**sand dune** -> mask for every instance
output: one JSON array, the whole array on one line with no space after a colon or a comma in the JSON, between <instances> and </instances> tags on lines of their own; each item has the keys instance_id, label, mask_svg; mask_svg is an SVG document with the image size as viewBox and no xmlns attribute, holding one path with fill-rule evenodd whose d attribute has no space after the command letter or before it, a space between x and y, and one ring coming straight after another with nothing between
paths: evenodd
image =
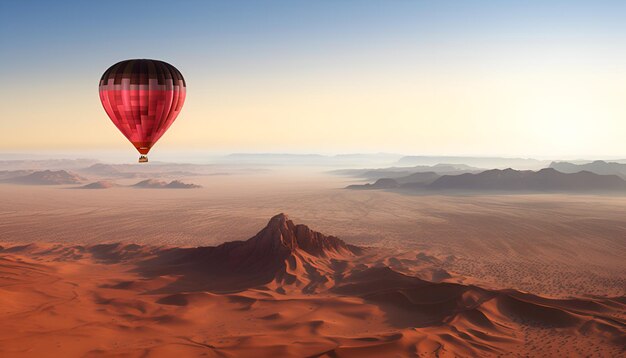
<instances>
[{"instance_id":1,"label":"sand dune","mask_svg":"<svg viewBox=\"0 0 626 358\"><path fill-rule=\"evenodd\" d=\"M384 249L349 245L342 240L293 223L286 215L280 214L272 218L264 229L248 240L232 242L213 247L178 248L127 244L72 245L36 244L3 244L0 253L0 354L4 357L56 356L157 356L259 357L263 356L326 357L548 355L553 356L618 356L624 353L626 338L626 297L584 297L554 299L510 289L495 289L446 281L432 282L397 271L388 265L407 270L436 263L438 258L422 254L410 259L388 255Z\"/></svg>"}]
</instances>

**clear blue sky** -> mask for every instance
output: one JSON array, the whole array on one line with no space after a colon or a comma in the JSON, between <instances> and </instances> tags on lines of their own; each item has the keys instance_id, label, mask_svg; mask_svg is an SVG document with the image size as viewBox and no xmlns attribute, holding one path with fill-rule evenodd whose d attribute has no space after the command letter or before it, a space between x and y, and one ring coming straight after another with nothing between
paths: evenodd
<instances>
[{"instance_id":1,"label":"clear blue sky","mask_svg":"<svg viewBox=\"0 0 626 358\"><path fill-rule=\"evenodd\" d=\"M104 67L116 60L140 56L152 56L190 65L238 67L243 70L255 70L254 62L286 61L276 56L299 57L320 57L320 51L326 52L325 57L349 56L351 52L372 49L391 43L397 45L400 52L433 42L480 44L486 42L519 42L525 39L559 43L564 40L583 41L613 37L624 39L626 35L626 2L619 1L309 1L50 1L2 0L0 10L2 75L17 75L17 71L37 71L45 57L46 68L41 72L74 68L76 72L63 74L79 76L94 66Z\"/></svg>"},{"instance_id":2,"label":"clear blue sky","mask_svg":"<svg viewBox=\"0 0 626 358\"><path fill-rule=\"evenodd\" d=\"M626 154L625 110L619 113L619 83L626 75L626 1L141 1L1 1L0 6L0 141L0 150L35 147L50 148L126 148L121 136L106 120L95 91L100 74L111 64L126 58L156 58L170 62L182 71L188 81L189 97L180 119L162 140L164 147L186 146L216 150L303 151L395 151L437 154L524 154L525 144L534 144L529 154L548 154L558 150L565 154ZM73 128L86 134L82 139L69 138L62 128ZM535 88L527 82L535 75L540 78ZM557 91L556 98L541 99ZM605 130L592 132L599 123ZM568 123L576 128L563 130ZM560 132L564 139L554 141ZM299 140L290 137L295 131Z\"/></svg>"}]
</instances>

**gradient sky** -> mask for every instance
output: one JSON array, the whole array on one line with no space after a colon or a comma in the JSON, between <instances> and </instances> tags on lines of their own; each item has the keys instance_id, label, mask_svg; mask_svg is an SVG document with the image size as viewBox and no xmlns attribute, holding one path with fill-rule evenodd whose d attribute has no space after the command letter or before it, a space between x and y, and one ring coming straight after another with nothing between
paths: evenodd
<instances>
[{"instance_id":1,"label":"gradient sky","mask_svg":"<svg viewBox=\"0 0 626 358\"><path fill-rule=\"evenodd\" d=\"M394 152L410 154L553 156L626 156L626 1L143 1L0 1L0 8L0 151L103 150L134 150L108 119L99 101L97 87L100 76L112 63L129 58L154 58L170 62L182 72L188 83L187 101L179 118L153 150L207 150L217 152Z\"/></svg>"}]
</instances>

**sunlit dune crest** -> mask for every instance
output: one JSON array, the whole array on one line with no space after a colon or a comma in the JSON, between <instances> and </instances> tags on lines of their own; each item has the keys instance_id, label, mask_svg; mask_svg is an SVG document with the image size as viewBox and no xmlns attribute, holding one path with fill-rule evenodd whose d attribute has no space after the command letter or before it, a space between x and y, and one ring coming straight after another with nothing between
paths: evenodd
<instances>
[{"instance_id":1,"label":"sunlit dune crest","mask_svg":"<svg viewBox=\"0 0 626 358\"><path fill-rule=\"evenodd\" d=\"M105 244L82 246L39 244L3 246L0 251L1 291L0 299L4 308L0 318L1 335L6 338L0 349L3 356L149 355L153 356L192 355L253 357L264 356L376 357L382 354L406 356L421 355L466 356L510 354L568 356L575 354L598 354L617 357L623 351L626 302L624 297L607 298L595 297L560 299L547 298L511 289L497 290L444 281L432 282L399 272L381 262L399 263L398 258L386 256L386 250L350 245L338 238L321 234L280 214L273 217L264 229L249 240L230 242L214 247L177 248L121 244ZM426 255L418 254L421 263L432 262ZM35 342L29 339L34 333L39 337Z\"/></svg>"}]
</instances>

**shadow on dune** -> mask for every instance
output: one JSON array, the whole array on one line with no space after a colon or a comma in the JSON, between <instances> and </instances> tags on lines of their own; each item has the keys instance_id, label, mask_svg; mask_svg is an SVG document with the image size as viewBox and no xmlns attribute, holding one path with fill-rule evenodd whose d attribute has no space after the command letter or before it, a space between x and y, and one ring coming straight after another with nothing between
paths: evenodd
<instances>
[{"instance_id":1,"label":"shadow on dune","mask_svg":"<svg viewBox=\"0 0 626 358\"><path fill-rule=\"evenodd\" d=\"M475 286L444 282L431 282L397 272L388 266L350 265L351 260L363 253L364 249L349 245L337 238L318 233L303 225L296 225L284 215L280 214L272 218L266 227L250 240L225 243L217 247L177 248L158 251L151 258L139 261L136 270L146 277L169 275L179 276L175 282L147 293L166 293L171 295L161 299L160 304L186 305L189 299L198 299L196 292L207 291L215 294L240 292L252 288L283 293L290 290L306 294L325 292L340 296L357 297L377 306L383 311L389 324L399 329L433 327L444 327L453 331L456 338L471 342L475 340L490 342L510 339L512 330L521 325L541 328L564 329L580 332L599 330L614 343L624 342L626 325L617 313L626 311L625 298L551 299L512 290L488 290ZM244 310L252 303L241 302Z\"/></svg>"},{"instance_id":2,"label":"shadow on dune","mask_svg":"<svg viewBox=\"0 0 626 358\"><path fill-rule=\"evenodd\" d=\"M158 293L172 293L184 291L208 291L216 293L237 292L275 282L280 286L296 284L302 286L303 291L313 292L319 283L329 281L324 273L333 269L319 268L318 261L326 261L330 266L341 267L341 261L360 253L363 249L347 244L334 236L327 236L311 230L306 225L296 225L283 214L279 214L271 219L266 227L249 240L229 242L215 247L181 248L168 249L157 252L154 257L138 262L136 271L147 277L166 275L179 275L179 280L159 290Z\"/></svg>"},{"instance_id":3,"label":"shadow on dune","mask_svg":"<svg viewBox=\"0 0 626 358\"><path fill-rule=\"evenodd\" d=\"M514 327L520 325L540 328L567 329L581 333L596 330L616 344L623 344L626 340L626 324L623 319L618 317L626 311L626 297L582 299L550 299L514 290L487 290L475 286L450 283L436 283L425 281L398 273L387 267L376 267L357 272L345 278L342 285L330 289L337 294L361 297L366 301L378 305L385 313L389 323L398 328L443 326L452 327L458 331L461 325L469 334L482 336L483 341L497 340L503 335L509 335Z\"/></svg>"},{"instance_id":4,"label":"shadow on dune","mask_svg":"<svg viewBox=\"0 0 626 358\"><path fill-rule=\"evenodd\" d=\"M520 333L529 329L566 333L571 336L593 336L622 348L626 342L626 297L596 297L561 299L546 298L514 290L490 290L475 286L448 282L432 282L398 272L407 260L392 257L377 261L365 254L375 251L350 245L337 238L316 232L303 225L296 225L282 213L272 218L264 229L249 240L230 242L214 247L168 248L116 243L87 246L52 246L28 245L0 248L0 252L8 255L28 254L35 257L46 256L54 261L89 259L104 265L121 264L141 277L126 278L97 286L109 290L124 290L143 297L112 295L105 291L93 295L94 304L122 312L133 320L162 324L182 324L187 317L183 317L186 309L204 308L256 313L261 321L276 332L289 332L289 339L318 339L325 344L316 357L347 356L384 356L390 352L398 352L410 356L419 355L436 356L443 351L456 356L469 356L503 354L516 350L512 346L523 343ZM322 315L301 317L301 302L312 303L357 325L376 315L396 331L360 336L330 336L325 328L337 322ZM253 340L258 336L244 335L238 344L257 349L263 345ZM275 308L292 306L291 310L259 311L257 307L277 304ZM435 262L436 258L418 254L416 262ZM11 260L7 265L24 265ZM163 313L169 309L177 313ZM145 315L149 309L155 314Z\"/></svg>"}]
</instances>

